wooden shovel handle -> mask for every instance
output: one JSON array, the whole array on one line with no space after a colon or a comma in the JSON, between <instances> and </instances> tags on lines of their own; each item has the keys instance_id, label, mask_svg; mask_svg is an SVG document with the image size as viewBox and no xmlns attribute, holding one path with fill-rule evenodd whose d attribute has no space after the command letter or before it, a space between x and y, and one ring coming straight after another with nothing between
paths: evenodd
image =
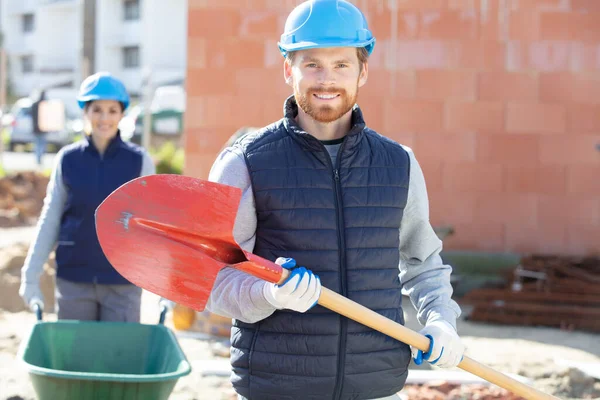
<instances>
[{"instance_id":1,"label":"wooden shovel handle","mask_svg":"<svg viewBox=\"0 0 600 400\"><path fill-rule=\"evenodd\" d=\"M430 340L426 337L371 310L328 289L323 286L318 302L322 306L405 343L424 351L429 349ZM528 400L558 399L558 398L542 392L474 360L465 355L458 367L512 392Z\"/></svg>"}]
</instances>

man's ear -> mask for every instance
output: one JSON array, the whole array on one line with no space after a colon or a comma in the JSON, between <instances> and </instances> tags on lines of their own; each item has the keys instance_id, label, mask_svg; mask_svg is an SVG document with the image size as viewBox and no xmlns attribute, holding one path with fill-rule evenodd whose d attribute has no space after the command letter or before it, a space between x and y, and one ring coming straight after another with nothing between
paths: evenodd
<instances>
[{"instance_id":1,"label":"man's ear","mask_svg":"<svg viewBox=\"0 0 600 400\"><path fill-rule=\"evenodd\" d=\"M293 82L292 73L292 67L290 61L286 58L283 65L283 70L285 82L290 86L292 86Z\"/></svg>"},{"instance_id":2,"label":"man's ear","mask_svg":"<svg viewBox=\"0 0 600 400\"><path fill-rule=\"evenodd\" d=\"M365 84L366 84L368 76L368 62L365 61L362 67L361 72L359 76L358 86L361 87Z\"/></svg>"}]
</instances>

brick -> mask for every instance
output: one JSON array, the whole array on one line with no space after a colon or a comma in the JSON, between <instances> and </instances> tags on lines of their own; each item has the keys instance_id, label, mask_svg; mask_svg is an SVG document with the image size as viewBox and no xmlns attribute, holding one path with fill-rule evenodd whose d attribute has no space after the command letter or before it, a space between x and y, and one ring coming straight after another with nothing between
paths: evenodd
<instances>
[{"instance_id":1,"label":"brick","mask_svg":"<svg viewBox=\"0 0 600 400\"><path fill-rule=\"evenodd\" d=\"M426 184L427 190L431 190L436 191L442 190L443 184L443 177L442 173L443 169L443 165L440 161L428 162L424 161L419 163L423 173Z\"/></svg>"},{"instance_id":2,"label":"brick","mask_svg":"<svg viewBox=\"0 0 600 400\"><path fill-rule=\"evenodd\" d=\"M188 152L186 149L184 171L185 175L197 178L204 179L208 179L211 167L214 162L216 158L217 153L208 153Z\"/></svg>"},{"instance_id":3,"label":"brick","mask_svg":"<svg viewBox=\"0 0 600 400\"><path fill-rule=\"evenodd\" d=\"M281 33L279 26L279 15L272 11L255 10L249 10L241 13L241 19L239 31L239 35L245 39L252 38L269 38L278 37Z\"/></svg>"},{"instance_id":4,"label":"brick","mask_svg":"<svg viewBox=\"0 0 600 400\"><path fill-rule=\"evenodd\" d=\"M576 225L586 227L600 226L600 200L594 197L568 196L539 196L538 203L538 222L556 220L559 215L561 224Z\"/></svg>"},{"instance_id":5,"label":"brick","mask_svg":"<svg viewBox=\"0 0 600 400\"><path fill-rule=\"evenodd\" d=\"M199 37L187 37L187 68L190 69L207 68L206 45L206 39Z\"/></svg>"},{"instance_id":6,"label":"brick","mask_svg":"<svg viewBox=\"0 0 600 400\"><path fill-rule=\"evenodd\" d=\"M597 255L600 241L600 227L586 228L578 226L567 226L567 242L569 254L580 255Z\"/></svg>"},{"instance_id":7,"label":"brick","mask_svg":"<svg viewBox=\"0 0 600 400\"><path fill-rule=\"evenodd\" d=\"M451 10L459 10L463 12L468 12L475 15L478 21L479 38L483 39L502 40L506 39L504 19L505 20L506 7L503 2L496 0L491 1L455 0L449 0L448 7Z\"/></svg>"},{"instance_id":8,"label":"brick","mask_svg":"<svg viewBox=\"0 0 600 400\"><path fill-rule=\"evenodd\" d=\"M504 107L502 103L482 102L450 102L446 104L444 115L445 127L449 131L502 131L504 128Z\"/></svg>"},{"instance_id":9,"label":"brick","mask_svg":"<svg viewBox=\"0 0 600 400\"><path fill-rule=\"evenodd\" d=\"M402 1L396 2L397 9L402 10L444 10L447 5L447 0L404 0Z\"/></svg>"},{"instance_id":10,"label":"brick","mask_svg":"<svg viewBox=\"0 0 600 400\"><path fill-rule=\"evenodd\" d=\"M580 41L590 43L594 43L600 41L600 32L597 28L600 24L600 13L562 12L548 12L540 15L540 38L543 40L565 40Z\"/></svg>"},{"instance_id":11,"label":"brick","mask_svg":"<svg viewBox=\"0 0 600 400\"><path fill-rule=\"evenodd\" d=\"M478 20L477 16L474 12L464 11L436 11L423 12L420 24L419 37L429 39L442 39L446 40L453 39L474 39L478 37Z\"/></svg>"},{"instance_id":12,"label":"brick","mask_svg":"<svg viewBox=\"0 0 600 400\"><path fill-rule=\"evenodd\" d=\"M192 115L187 118L191 119L188 123L190 128L218 128L227 127L232 133L245 126L263 126L267 124L261 117L262 103L256 101L255 97L244 97L232 95L222 95L218 96L203 96L192 99L190 105L194 111Z\"/></svg>"},{"instance_id":13,"label":"brick","mask_svg":"<svg viewBox=\"0 0 600 400\"><path fill-rule=\"evenodd\" d=\"M518 133L563 133L566 129L566 108L561 105L537 104L530 103L526 104L511 103L507 105L507 131Z\"/></svg>"},{"instance_id":14,"label":"brick","mask_svg":"<svg viewBox=\"0 0 600 400\"><path fill-rule=\"evenodd\" d=\"M476 92L476 73L472 71L462 70L420 70L416 72L416 94L418 98L425 99L442 99L440 100L451 99L475 100Z\"/></svg>"},{"instance_id":15,"label":"brick","mask_svg":"<svg viewBox=\"0 0 600 400\"><path fill-rule=\"evenodd\" d=\"M430 219L433 224L439 225L454 224L468 224L476 221L474 215L476 197L471 193L467 193L451 191L435 191L428 188L430 205Z\"/></svg>"},{"instance_id":16,"label":"brick","mask_svg":"<svg viewBox=\"0 0 600 400\"><path fill-rule=\"evenodd\" d=\"M539 226L523 226L517 222L506 225L505 250L513 252L525 254L530 253L539 253L563 255L567 246L567 238L566 227L559 223L549 222L545 222Z\"/></svg>"},{"instance_id":17,"label":"brick","mask_svg":"<svg viewBox=\"0 0 600 400\"><path fill-rule=\"evenodd\" d=\"M233 39L211 40L207 42L206 51L207 63L209 68L221 68L225 67L234 68L259 68L265 66L265 48L263 40L249 40L237 38Z\"/></svg>"},{"instance_id":18,"label":"brick","mask_svg":"<svg viewBox=\"0 0 600 400\"><path fill-rule=\"evenodd\" d=\"M234 134L236 130L232 130L231 128L216 128L213 127L209 128L200 128L188 129L185 133L189 136L186 140L186 149L191 152L202 153L211 153L218 154L224 146L230 136Z\"/></svg>"},{"instance_id":19,"label":"brick","mask_svg":"<svg viewBox=\"0 0 600 400\"><path fill-rule=\"evenodd\" d=\"M570 2L571 10L577 12L600 12L600 3L596 0L571 0Z\"/></svg>"},{"instance_id":20,"label":"brick","mask_svg":"<svg viewBox=\"0 0 600 400\"><path fill-rule=\"evenodd\" d=\"M567 168L567 183L568 193L576 195L593 195L597 196L600 195L600 176L600 166L578 165L569 165Z\"/></svg>"},{"instance_id":21,"label":"brick","mask_svg":"<svg viewBox=\"0 0 600 400\"><path fill-rule=\"evenodd\" d=\"M419 150L420 160L427 162L443 162L447 161L454 162L461 162L465 161L470 162L475 162L476 144L475 134L471 133L447 134L434 133L432 134L421 134L416 136L416 145Z\"/></svg>"},{"instance_id":22,"label":"brick","mask_svg":"<svg viewBox=\"0 0 600 400\"><path fill-rule=\"evenodd\" d=\"M556 73L544 73L540 74L540 97L541 101L550 102L557 102L593 103L600 104L600 77L592 75L575 74L567 72L558 72Z\"/></svg>"},{"instance_id":23,"label":"brick","mask_svg":"<svg viewBox=\"0 0 600 400\"><path fill-rule=\"evenodd\" d=\"M234 73L235 83L237 89L235 93L243 95L248 95L253 96L258 99L262 99L269 97L286 98L293 94L293 90L284 80L281 68L237 68Z\"/></svg>"},{"instance_id":24,"label":"brick","mask_svg":"<svg viewBox=\"0 0 600 400\"><path fill-rule=\"evenodd\" d=\"M570 57L569 70L572 72L592 72L597 73L600 69L600 46L593 44L587 44L579 42L572 42L570 45Z\"/></svg>"},{"instance_id":25,"label":"brick","mask_svg":"<svg viewBox=\"0 0 600 400\"><path fill-rule=\"evenodd\" d=\"M565 10L564 4L566 3L562 0L509 0L509 8L513 10L518 9L531 9L539 11L558 10Z\"/></svg>"},{"instance_id":26,"label":"brick","mask_svg":"<svg viewBox=\"0 0 600 400\"><path fill-rule=\"evenodd\" d=\"M566 193L566 167L561 165L520 166L504 165L505 191L508 193L518 193L559 194L561 195Z\"/></svg>"},{"instance_id":27,"label":"brick","mask_svg":"<svg viewBox=\"0 0 600 400\"><path fill-rule=\"evenodd\" d=\"M237 37L241 21L240 13L236 10L207 8L190 8L188 12L188 37L201 37L212 40L221 40L228 37Z\"/></svg>"},{"instance_id":28,"label":"brick","mask_svg":"<svg viewBox=\"0 0 600 400\"><path fill-rule=\"evenodd\" d=\"M368 99L370 101L360 102L360 96L358 104L361 108L362 113L367 125L372 129L382 134L386 133L384 129L384 104L385 100L382 98L372 97Z\"/></svg>"},{"instance_id":29,"label":"brick","mask_svg":"<svg viewBox=\"0 0 600 400\"><path fill-rule=\"evenodd\" d=\"M388 38L377 42L381 50L377 50L373 53L379 53L383 60L383 64L385 68L391 70L434 69L441 69L456 64L456 58L454 45L452 43L438 40L402 40L392 41Z\"/></svg>"},{"instance_id":30,"label":"brick","mask_svg":"<svg viewBox=\"0 0 600 400\"><path fill-rule=\"evenodd\" d=\"M417 132L422 131L433 131L440 130L442 125L442 103L431 101L405 101L401 100L397 101L393 101L385 102L384 109L384 127L387 132L392 132L395 130L413 130Z\"/></svg>"},{"instance_id":31,"label":"brick","mask_svg":"<svg viewBox=\"0 0 600 400\"><path fill-rule=\"evenodd\" d=\"M445 190L463 191L470 192L484 192L497 193L503 191L503 170L502 165L498 164L468 163L446 163L442 173Z\"/></svg>"},{"instance_id":32,"label":"brick","mask_svg":"<svg viewBox=\"0 0 600 400\"><path fill-rule=\"evenodd\" d=\"M600 237L600 229L598 228L583 229L576 227L568 227L568 244L570 252L577 255L596 256L598 255L598 244Z\"/></svg>"},{"instance_id":33,"label":"brick","mask_svg":"<svg viewBox=\"0 0 600 400\"><path fill-rule=\"evenodd\" d=\"M539 140L537 136L531 135L508 134L506 135L478 135L477 140L477 160L484 162L495 163L501 163L513 165L537 165L539 156Z\"/></svg>"},{"instance_id":34,"label":"brick","mask_svg":"<svg viewBox=\"0 0 600 400\"><path fill-rule=\"evenodd\" d=\"M395 141L400 144L411 148L415 152L419 151L416 145L416 140L417 134L410 132L394 132L388 135L386 133L385 136Z\"/></svg>"},{"instance_id":35,"label":"brick","mask_svg":"<svg viewBox=\"0 0 600 400\"><path fill-rule=\"evenodd\" d=\"M566 41L540 41L531 43L518 41L509 41L507 49L507 70L512 71L532 70L541 71L565 71L570 68L572 51L570 42Z\"/></svg>"},{"instance_id":36,"label":"brick","mask_svg":"<svg viewBox=\"0 0 600 400\"><path fill-rule=\"evenodd\" d=\"M506 43L494 40L462 40L456 44L453 52L454 56L451 64L459 68L469 68L487 70L504 70L506 62Z\"/></svg>"},{"instance_id":37,"label":"brick","mask_svg":"<svg viewBox=\"0 0 600 400\"><path fill-rule=\"evenodd\" d=\"M509 33L508 36L510 40L531 41L535 41L539 39L539 19L540 21L539 12L534 9L526 9L520 8L515 11L511 11L509 14L508 29Z\"/></svg>"},{"instance_id":38,"label":"brick","mask_svg":"<svg viewBox=\"0 0 600 400\"><path fill-rule=\"evenodd\" d=\"M538 84L537 75L532 72L516 72L494 71L484 71L479 74L478 99L485 101L530 101L537 100L538 96Z\"/></svg>"},{"instance_id":39,"label":"brick","mask_svg":"<svg viewBox=\"0 0 600 400\"><path fill-rule=\"evenodd\" d=\"M509 224L514 223L518 223L522 226L537 226L537 196L533 194L500 193L494 196L484 195L478 197L476 202L474 218L479 222L502 223Z\"/></svg>"},{"instance_id":40,"label":"brick","mask_svg":"<svg viewBox=\"0 0 600 400\"><path fill-rule=\"evenodd\" d=\"M504 224L496 223L488 223L472 222L474 223L462 224L459 223L453 224L454 234L448 237L444 241L444 249L467 250L471 251L475 249L486 251L500 251L504 249Z\"/></svg>"},{"instance_id":41,"label":"brick","mask_svg":"<svg viewBox=\"0 0 600 400\"><path fill-rule=\"evenodd\" d=\"M572 104L568 106L568 131L575 133L583 133L600 132L600 105L578 104Z\"/></svg>"},{"instance_id":42,"label":"brick","mask_svg":"<svg viewBox=\"0 0 600 400\"><path fill-rule=\"evenodd\" d=\"M416 90L416 80L414 71L388 71L379 69L370 71L367 82L360 90L359 99L364 96L371 98L381 98L414 99Z\"/></svg>"},{"instance_id":43,"label":"brick","mask_svg":"<svg viewBox=\"0 0 600 400\"><path fill-rule=\"evenodd\" d=\"M557 164L566 165L583 164L600 166L600 153L596 146L600 144L600 134L585 134L578 135L568 134L566 135L553 135L540 138L540 161L545 164Z\"/></svg>"},{"instance_id":44,"label":"brick","mask_svg":"<svg viewBox=\"0 0 600 400\"><path fill-rule=\"evenodd\" d=\"M232 71L227 69L200 69L192 68L188 70L186 80L186 87L187 95L189 96L214 95L234 93L236 89L236 83L235 79L232 79Z\"/></svg>"}]
</instances>

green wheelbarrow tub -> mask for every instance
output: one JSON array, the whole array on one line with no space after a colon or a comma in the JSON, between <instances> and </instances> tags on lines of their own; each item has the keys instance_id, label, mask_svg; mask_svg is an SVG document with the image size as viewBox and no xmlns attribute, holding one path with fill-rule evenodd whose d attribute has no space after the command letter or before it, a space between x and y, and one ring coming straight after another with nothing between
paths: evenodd
<instances>
[{"instance_id":1,"label":"green wheelbarrow tub","mask_svg":"<svg viewBox=\"0 0 600 400\"><path fill-rule=\"evenodd\" d=\"M74 321L60 320L55 322L38 322L32 329L28 337L22 343L18 357L26 366L34 389L40 400L110 399L121 400L164 400L168 399L178 379L190 373L191 368L172 331L162 325L150 325L134 323Z\"/></svg>"}]
</instances>

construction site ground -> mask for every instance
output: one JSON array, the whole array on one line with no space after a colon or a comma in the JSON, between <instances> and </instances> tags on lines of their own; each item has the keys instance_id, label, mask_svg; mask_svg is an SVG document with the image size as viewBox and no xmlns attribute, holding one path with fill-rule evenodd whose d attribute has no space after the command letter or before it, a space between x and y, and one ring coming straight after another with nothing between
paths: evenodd
<instances>
[{"instance_id":1,"label":"construction site ground","mask_svg":"<svg viewBox=\"0 0 600 400\"><path fill-rule=\"evenodd\" d=\"M459 333L467 348L467 356L504 373L519 375L534 387L563 399L600 399L600 377L592 377L600 372L600 333L542 327L501 325L466 320L472 306L462 303L463 313L458 324ZM11 196L0 197L4 211L0 213L0 400L34 400L35 394L25 367L19 363L16 357L18 347L35 322L34 314L26 310L18 294L19 272L35 231L33 224L41 206L46 180L21 175L10 182L14 189ZM228 377L227 343L225 338L203 335L190 338L189 333L175 330L180 344L193 368L191 375L179 379L170 400L231 400L236 398ZM418 400L500 399L513 400L517 398L492 386L481 386L481 380L458 369L450 371L410 364L409 384L400 394L403 399ZM142 323L156 323L158 318L158 298L154 295L145 291L143 300ZM53 302L53 260L51 259L42 278L42 288L49 304ZM405 298L405 310L407 326L415 330L420 329L410 302ZM56 317L50 308L43 320L55 321ZM166 324L173 328L172 322L168 316ZM455 380L465 384L452 385Z\"/></svg>"}]
</instances>

